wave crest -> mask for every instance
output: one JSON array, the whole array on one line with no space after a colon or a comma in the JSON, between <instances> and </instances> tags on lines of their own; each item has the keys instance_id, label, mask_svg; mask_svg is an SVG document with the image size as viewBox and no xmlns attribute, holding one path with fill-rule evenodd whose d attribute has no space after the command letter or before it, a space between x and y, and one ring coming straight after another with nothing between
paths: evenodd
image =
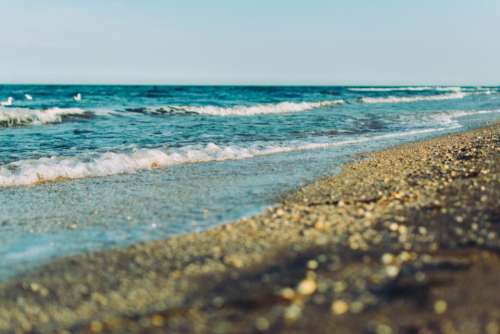
<instances>
[{"instance_id":1,"label":"wave crest","mask_svg":"<svg viewBox=\"0 0 500 334\"><path fill-rule=\"evenodd\" d=\"M97 156L77 157L54 157L31 160L23 160L11 163L0 167L0 186L10 186L29 185L61 180L106 176L131 173L141 170L159 168L177 164L244 159L256 156L288 151L290 149L277 146L258 146L247 148L235 146L221 147L211 143L203 147L190 146L174 151L170 151L166 149L142 149L129 153L123 153L107 152Z\"/></svg>"},{"instance_id":2,"label":"wave crest","mask_svg":"<svg viewBox=\"0 0 500 334\"><path fill-rule=\"evenodd\" d=\"M460 87L447 87L425 86L409 86L407 87L355 87L347 88L351 91L360 92L382 92L403 91L447 91L459 92L463 89Z\"/></svg>"},{"instance_id":3,"label":"wave crest","mask_svg":"<svg viewBox=\"0 0 500 334\"><path fill-rule=\"evenodd\" d=\"M37 110L22 108L0 108L0 127L17 127L29 125L36 125L62 122L65 117L76 116L84 117L90 115L88 112L79 108L53 108L42 110Z\"/></svg>"},{"instance_id":4,"label":"wave crest","mask_svg":"<svg viewBox=\"0 0 500 334\"><path fill-rule=\"evenodd\" d=\"M432 120L441 124L449 126L452 128L460 127L461 126L457 119L457 118L473 116L483 115L487 114L500 113L500 108L495 110L483 110L469 111L459 110L448 112L438 113L431 116Z\"/></svg>"},{"instance_id":5,"label":"wave crest","mask_svg":"<svg viewBox=\"0 0 500 334\"><path fill-rule=\"evenodd\" d=\"M384 97L365 97L361 98L361 103L371 104L394 103L409 103L425 101L438 101L456 99L462 99L468 95L460 91L455 93L437 95L423 96L412 96L398 97L394 96Z\"/></svg>"},{"instance_id":6,"label":"wave crest","mask_svg":"<svg viewBox=\"0 0 500 334\"><path fill-rule=\"evenodd\" d=\"M330 101L308 102L284 102L273 104L260 104L249 106L242 105L231 107L205 106L165 106L154 111L157 113L191 113L214 116L247 116L271 114L290 113L307 111L309 110L334 106L344 104L344 100L334 100Z\"/></svg>"},{"instance_id":7,"label":"wave crest","mask_svg":"<svg viewBox=\"0 0 500 334\"><path fill-rule=\"evenodd\" d=\"M23 160L0 166L0 187L24 186L65 180L108 176L122 174L128 174L143 170L167 167L173 165L230 160L238 160L273 154L357 144L393 138L409 136L444 130L447 128L434 128L430 129L420 129L374 136L369 136L348 140L333 142L314 142L310 143L298 142L293 142L286 145L255 145L248 147L233 145L224 147L211 143L204 146L188 146L172 151L164 148L150 149L140 149L134 152L124 153L107 152L100 155L75 157L53 157L34 160Z\"/></svg>"}]
</instances>

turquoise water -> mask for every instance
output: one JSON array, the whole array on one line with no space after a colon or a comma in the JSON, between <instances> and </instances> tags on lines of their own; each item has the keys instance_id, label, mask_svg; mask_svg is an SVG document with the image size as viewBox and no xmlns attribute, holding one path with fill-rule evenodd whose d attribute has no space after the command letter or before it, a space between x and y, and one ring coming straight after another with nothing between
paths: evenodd
<instances>
[{"instance_id":1,"label":"turquoise water","mask_svg":"<svg viewBox=\"0 0 500 334\"><path fill-rule=\"evenodd\" d=\"M334 173L339 164L359 153L479 126L500 118L500 87L313 87L107 86L52 86L0 85L0 186L0 279L8 278L58 257L201 230L257 212L279 200L281 195L319 176Z\"/></svg>"}]
</instances>

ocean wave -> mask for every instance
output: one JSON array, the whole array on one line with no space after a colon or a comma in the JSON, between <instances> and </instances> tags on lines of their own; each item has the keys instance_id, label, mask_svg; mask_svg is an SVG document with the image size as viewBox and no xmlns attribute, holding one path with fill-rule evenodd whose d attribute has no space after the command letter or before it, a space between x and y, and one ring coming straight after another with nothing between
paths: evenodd
<instances>
[{"instance_id":1,"label":"ocean wave","mask_svg":"<svg viewBox=\"0 0 500 334\"><path fill-rule=\"evenodd\" d=\"M461 126L457 119L463 117L474 116L488 114L496 113L500 113L500 109L495 109L493 110L485 110L467 111L459 110L453 111L434 114L431 117L432 121L448 126L451 128L461 127Z\"/></svg>"},{"instance_id":2,"label":"ocean wave","mask_svg":"<svg viewBox=\"0 0 500 334\"><path fill-rule=\"evenodd\" d=\"M455 93L445 94L425 96L412 96L398 97L394 96L382 97L364 97L360 99L362 103L371 104L394 103L409 103L425 101L438 101L456 99L463 99L468 94L461 92L457 92Z\"/></svg>"},{"instance_id":3,"label":"ocean wave","mask_svg":"<svg viewBox=\"0 0 500 334\"><path fill-rule=\"evenodd\" d=\"M321 108L344 104L346 102L342 100L332 100L330 101L308 102L284 102L272 104L260 104L248 106L241 105L230 107L206 106L185 106L171 105L155 109L153 113L189 113L216 116L247 116L273 114L288 113L301 112ZM136 112L141 109L135 109Z\"/></svg>"},{"instance_id":4,"label":"ocean wave","mask_svg":"<svg viewBox=\"0 0 500 334\"><path fill-rule=\"evenodd\" d=\"M0 187L25 186L65 180L108 176L122 174L128 174L143 170L168 167L174 165L218 161L247 159L260 156L297 151L317 149L348 145L353 145L380 140L409 136L445 130L447 128L428 128L387 134L375 136L367 136L345 141L312 143L295 142L284 145L255 145L248 147L233 145L223 147L212 143L202 146L187 146L183 148L172 150L167 148L147 149L139 149L133 152L125 153L108 152L98 155L90 155L78 157L53 157L29 160L21 160L0 167Z\"/></svg>"},{"instance_id":5,"label":"ocean wave","mask_svg":"<svg viewBox=\"0 0 500 334\"><path fill-rule=\"evenodd\" d=\"M62 122L64 118L74 116L82 117L91 116L90 112L77 108L53 108L42 110L38 110L22 108L0 108L0 127L17 127L29 125L36 125Z\"/></svg>"},{"instance_id":6,"label":"ocean wave","mask_svg":"<svg viewBox=\"0 0 500 334\"><path fill-rule=\"evenodd\" d=\"M448 87L426 86L409 86L407 87L355 87L347 88L351 91L360 92L382 92L403 91L447 91L459 92L463 89L460 87Z\"/></svg>"}]
</instances>

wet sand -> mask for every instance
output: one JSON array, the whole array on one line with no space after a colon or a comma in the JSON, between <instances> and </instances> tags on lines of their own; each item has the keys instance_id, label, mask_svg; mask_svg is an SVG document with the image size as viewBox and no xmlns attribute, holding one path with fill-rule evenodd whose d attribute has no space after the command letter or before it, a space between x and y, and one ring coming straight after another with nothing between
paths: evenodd
<instances>
[{"instance_id":1,"label":"wet sand","mask_svg":"<svg viewBox=\"0 0 500 334\"><path fill-rule=\"evenodd\" d=\"M363 160L345 165L339 175L319 180L284 198L281 204L254 217L199 233L136 245L128 248L61 259L37 270L0 285L0 333L7 333L187 333L279 333L500 333L500 122L489 127L365 155Z\"/></svg>"}]
</instances>

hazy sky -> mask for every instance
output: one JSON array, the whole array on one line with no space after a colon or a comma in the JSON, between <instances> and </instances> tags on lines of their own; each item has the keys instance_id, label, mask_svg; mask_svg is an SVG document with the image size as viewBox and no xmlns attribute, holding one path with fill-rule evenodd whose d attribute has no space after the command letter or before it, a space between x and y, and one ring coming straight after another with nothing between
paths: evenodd
<instances>
[{"instance_id":1,"label":"hazy sky","mask_svg":"<svg viewBox=\"0 0 500 334\"><path fill-rule=\"evenodd\" d=\"M114 0L0 0L0 82L91 83L193 83L320 84L500 84L500 0L264 0Z\"/></svg>"}]
</instances>

